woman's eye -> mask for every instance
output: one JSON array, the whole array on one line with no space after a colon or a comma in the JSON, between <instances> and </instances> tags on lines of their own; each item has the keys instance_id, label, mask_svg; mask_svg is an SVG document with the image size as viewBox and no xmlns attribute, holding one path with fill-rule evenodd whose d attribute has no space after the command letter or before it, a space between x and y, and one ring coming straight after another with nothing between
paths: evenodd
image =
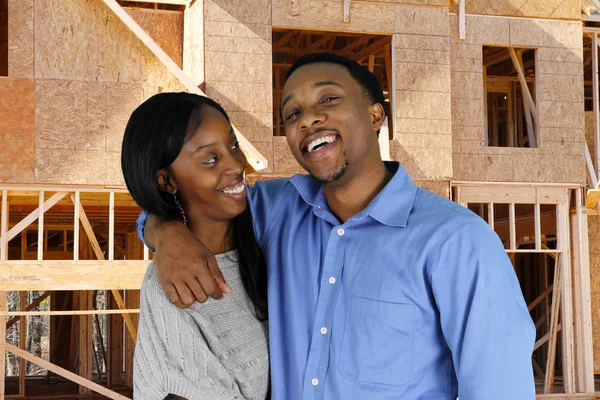
<instances>
[{"instance_id":1,"label":"woman's eye","mask_svg":"<svg viewBox=\"0 0 600 400\"><path fill-rule=\"evenodd\" d=\"M216 156L204 162L206 164L212 164L216 163L217 159L217 157Z\"/></svg>"}]
</instances>

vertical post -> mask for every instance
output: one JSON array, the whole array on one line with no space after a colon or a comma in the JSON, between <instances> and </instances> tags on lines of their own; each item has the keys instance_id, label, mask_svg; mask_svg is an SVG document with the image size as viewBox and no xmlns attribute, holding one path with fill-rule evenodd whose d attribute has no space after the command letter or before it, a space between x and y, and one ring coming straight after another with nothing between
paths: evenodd
<instances>
[{"instance_id":1,"label":"vertical post","mask_svg":"<svg viewBox=\"0 0 600 400\"><path fill-rule=\"evenodd\" d=\"M484 110L484 146L490 146L489 139L489 130L488 117L489 119L488 110L488 104L487 81L487 67L483 64L483 88Z\"/></svg>"},{"instance_id":2,"label":"vertical post","mask_svg":"<svg viewBox=\"0 0 600 400\"><path fill-rule=\"evenodd\" d=\"M0 220L0 261L3 261L7 260L8 251L7 229L8 217L8 192L6 189L2 191L2 204ZM6 359L6 335L7 331L6 324L6 319L3 315L0 319L0 400L4 400L5 396ZM0 312L4 312L7 311L7 305L6 292L0 292Z\"/></svg>"},{"instance_id":3,"label":"vertical post","mask_svg":"<svg viewBox=\"0 0 600 400\"><path fill-rule=\"evenodd\" d=\"M109 195L109 227L108 250L108 260L114 260L114 221L114 213L115 193L111 191Z\"/></svg>"},{"instance_id":4,"label":"vertical post","mask_svg":"<svg viewBox=\"0 0 600 400\"><path fill-rule=\"evenodd\" d=\"M92 354L93 350L92 345L92 315L79 315L78 339L78 361L79 365L78 370L78 375L91 381L93 377L92 358ZM79 291L79 306L81 310L90 310L92 301L92 291ZM91 390L84 386L79 385L79 394L86 394L91 393Z\"/></svg>"},{"instance_id":5,"label":"vertical post","mask_svg":"<svg viewBox=\"0 0 600 400\"><path fill-rule=\"evenodd\" d=\"M600 119L599 86L598 47L598 33L594 32L592 35L592 89L594 129L594 141L595 155L594 160L596 180L600 174Z\"/></svg>"},{"instance_id":6,"label":"vertical post","mask_svg":"<svg viewBox=\"0 0 600 400\"><path fill-rule=\"evenodd\" d=\"M583 202L582 188L578 188L576 192L576 214L572 217L573 265L573 271L575 298L574 308L575 312L575 323L577 343L577 392L584 393L591 393L595 391L594 377L593 344L590 277L588 234L588 226L587 215L582 212Z\"/></svg>"},{"instance_id":7,"label":"vertical post","mask_svg":"<svg viewBox=\"0 0 600 400\"><path fill-rule=\"evenodd\" d=\"M572 279L570 247L569 216L569 189L565 189L565 193L561 204L557 205L557 247L562 253L559 266L562 278L561 283L562 297L561 295L562 321L562 340L563 364L562 364L565 393L570 394L575 393L574 361L573 316Z\"/></svg>"},{"instance_id":8,"label":"vertical post","mask_svg":"<svg viewBox=\"0 0 600 400\"><path fill-rule=\"evenodd\" d=\"M494 230L495 226L495 222L494 203L489 203L488 206L488 223L491 229Z\"/></svg>"},{"instance_id":9,"label":"vertical post","mask_svg":"<svg viewBox=\"0 0 600 400\"><path fill-rule=\"evenodd\" d=\"M79 260L79 244L80 234L79 230L80 208L80 192L76 190L75 194L74 211L74 230L73 253L73 260Z\"/></svg>"},{"instance_id":10,"label":"vertical post","mask_svg":"<svg viewBox=\"0 0 600 400\"><path fill-rule=\"evenodd\" d=\"M540 251L541 247L541 222L540 207L540 203L536 202L534 208L534 212L535 234L535 249Z\"/></svg>"},{"instance_id":11,"label":"vertical post","mask_svg":"<svg viewBox=\"0 0 600 400\"><path fill-rule=\"evenodd\" d=\"M510 202L509 207L509 222L510 238L510 242L509 249L514 250L516 249L516 231L515 210L515 204Z\"/></svg>"},{"instance_id":12,"label":"vertical post","mask_svg":"<svg viewBox=\"0 0 600 400\"><path fill-rule=\"evenodd\" d=\"M26 366L25 359L19 357L19 395L24 396L25 394L25 388ZM26 350L26 335L27 331L26 318L25 316L21 316L19 320L19 346L22 350ZM20 295L20 310L25 311L27 307L27 292L21 290Z\"/></svg>"},{"instance_id":13,"label":"vertical post","mask_svg":"<svg viewBox=\"0 0 600 400\"><path fill-rule=\"evenodd\" d=\"M44 244L44 235L43 237L44 229L44 207L45 195L43 189L39 193L39 202L38 231L38 237L37 256L37 260L39 261L43 260Z\"/></svg>"},{"instance_id":14,"label":"vertical post","mask_svg":"<svg viewBox=\"0 0 600 400\"><path fill-rule=\"evenodd\" d=\"M465 12L466 14L465 0L459 0L458 14L459 18L459 39L464 40L466 37L466 19Z\"/></svg>"}]
</instances>

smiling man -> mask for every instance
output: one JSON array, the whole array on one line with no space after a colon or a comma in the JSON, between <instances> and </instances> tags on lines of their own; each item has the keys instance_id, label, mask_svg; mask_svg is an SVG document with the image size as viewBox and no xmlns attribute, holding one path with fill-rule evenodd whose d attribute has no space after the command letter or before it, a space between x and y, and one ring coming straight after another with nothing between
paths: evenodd
<instances>
[{"instance_id":1,"label":"smiling man","mask_svg":"<svg viewBox=\"0 0 600 400\"><path fill-rule=\"evenodd\" d=\"M531 360L535 331L510 262L497 235L479 217L455 203L417 187L400 164L381 161L377 136L384 119L383 94L375 76L353 61L331 54L309 54L297 60L291 67L283 90L281 110L289 146L298 163L311 175L264 182L248 189L248 201L253 215L257 239L267 259L269 271L269 324L273 399L393 399L464 400L497 399L526 400L535 398ZM156 262L163 284L173 300L184 305L229 291L205 246L192 239L179 222L152 219L146 229L146 239L157 248Z\"/></svg>"}]
</instances>

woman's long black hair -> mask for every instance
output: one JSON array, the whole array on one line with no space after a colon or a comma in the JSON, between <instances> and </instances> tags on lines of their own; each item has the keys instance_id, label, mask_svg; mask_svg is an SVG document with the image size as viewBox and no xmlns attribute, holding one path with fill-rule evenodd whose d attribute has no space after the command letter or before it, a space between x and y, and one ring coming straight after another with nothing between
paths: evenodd
<instances>
[{"instance_id":1,"label":"woman's long black hair","mask_svg":"<svg viewBox=\"0 0 600 400\"><path fill-rule=\"evenodd\" d=\"M140 105L132 114L125 130L122 147L121 166L128 190L139 206L153 214L179 218L179 212L173 200L173 196L159 188L156 181L158 171L171 165L180 153L186 139L189 121L193 114L197 124L201 125L205 107L214 107L229 121L229 117L223 108L210 98L183 92L181 93L163 93L155 95ZM256 239L249 205L241 214L233 218L229 232L238 254L240 271L244 288L256 309L258 318L267 319L267 280L266 263Z\"/></svg>"}]
</instances>

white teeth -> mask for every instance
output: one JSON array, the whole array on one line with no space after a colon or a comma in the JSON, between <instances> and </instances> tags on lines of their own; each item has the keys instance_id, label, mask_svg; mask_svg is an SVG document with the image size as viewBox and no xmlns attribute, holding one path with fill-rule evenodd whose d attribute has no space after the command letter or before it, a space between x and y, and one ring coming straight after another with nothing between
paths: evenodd
<instances>
[{"instance_id":1,"label":"white teeth","mask_svg":"<svg viewBox=\"0 0 600 400\"><path fill-rule=\"evenodd\" d=\"M228 187L229 188L222 189L223 192L227 194L238 194L243 192L245 188L245 186L243 182L237 185Z\"/></svg>"},{"instance_id":2,"label":"white teeth","mask_svg":"<svg viewBox=\"0 0 600 400\"><path fill-rule=\"evenodd\" d=\"M309 143L309 144L306 151L311 152L315 149L314 148L323 143L332 143L336 139L335 135L331 135L323 137L322 137L315 140Z\"/></svg>"}]
</instances>

